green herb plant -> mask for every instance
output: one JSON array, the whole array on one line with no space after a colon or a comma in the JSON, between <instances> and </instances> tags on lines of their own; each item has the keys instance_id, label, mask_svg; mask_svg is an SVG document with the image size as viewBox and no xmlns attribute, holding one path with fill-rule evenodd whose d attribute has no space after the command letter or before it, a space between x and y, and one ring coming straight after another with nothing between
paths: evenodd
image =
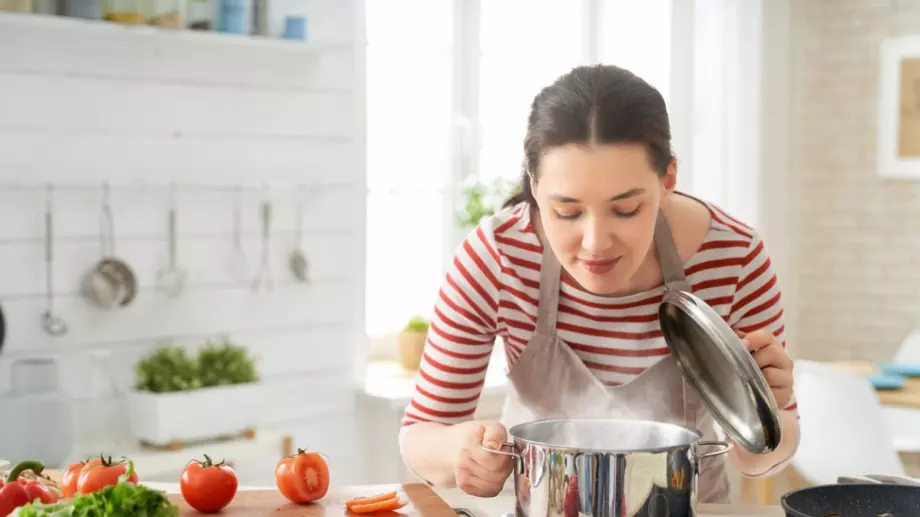
<instances>
[{"instance_id":1,"label":"green herb plant","mask_svg":"<svg viewBox=\"0 0 920 517\"><path fill-rule=\"evenodd\" d=\"M135 390L156 393L165 393L186 391L210 387L251 383L259 381L255 358L251 356L247 348L233 343L225 336L221 336L216 342L209 339L198 351L197 355L191 357L184 348L167 345L159 347L154 353L138 362L136 369L137 379L135 385Z\"/></svg>"},{"instance_id":2,"label":"green herb plant","mask_svg":"<svg viewBox=\"0 0 920 517\"><path fill-rule=\"evenodd\" d=\"M485 182L478 180L469 181L461 191L460 202L460 207L456 215L456 220L461 229L468 231L476 227L484 218L489 217L499 210L505 200L514 190L514 185L505 180L498 179L491 182Z\"/></svg>"},{"instance_id":3,"label":"green herb plant","mask_svg":"<svg viewBox=\"0 0 920 517\"><path fill-rule=\"evenodd\" d=\"M429 320L417 315L412 317L404 328L404 332L427 332L429 328Z\"/></svg>"}]
</instances>

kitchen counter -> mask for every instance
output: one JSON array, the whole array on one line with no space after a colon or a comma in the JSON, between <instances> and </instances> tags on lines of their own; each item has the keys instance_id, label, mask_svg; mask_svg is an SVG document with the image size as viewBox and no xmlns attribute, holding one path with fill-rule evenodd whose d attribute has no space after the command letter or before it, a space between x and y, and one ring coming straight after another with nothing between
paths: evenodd
<instances>
[{"instance_id":1,"label":"kitchen counter","mask_svg":"<svg viewBox=\"0 0 920 517\"><path fill-rule=\"evenodd\" d=\"M514 505L514 497L509 495L501 495L494 498L479 498L468 495L457 489L434 489L452 508L465 508L478 517L500 517L504 514L512 512ZM700 505L700 517L783 517L784 513L780 507L760 507L737 505ZM179 487L177 483L151 483L144 483L148 487L171 493L179 493ZM263 487L241 486L238 490L252 490L271 489L275 487Z\"/></svg>"}]
</instances>

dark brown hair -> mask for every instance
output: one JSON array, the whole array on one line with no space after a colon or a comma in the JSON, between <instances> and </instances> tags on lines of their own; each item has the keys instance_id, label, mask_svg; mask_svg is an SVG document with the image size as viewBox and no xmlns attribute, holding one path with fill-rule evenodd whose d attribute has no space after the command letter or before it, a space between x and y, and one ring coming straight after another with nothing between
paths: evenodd
<instances>
[{"instance_id":1,"label":"dark brown hair","mask_svg":"<svg viewBox=\"0 0 920 517\"><path fill-rule=\"evenodd\" d=\"M538 93L532 103L524 145L525 157L519 191L505 202L506 207L525 201L535 204L530 182L530 174L536 181L542 154L549 149L568 144L586 144L641 143L646 147L651 166L660 176L664 176L672 159L670 126L665 102L659 91L628 70L611 65L595 65L574 68Z\"/></svg>"}]
</instances>

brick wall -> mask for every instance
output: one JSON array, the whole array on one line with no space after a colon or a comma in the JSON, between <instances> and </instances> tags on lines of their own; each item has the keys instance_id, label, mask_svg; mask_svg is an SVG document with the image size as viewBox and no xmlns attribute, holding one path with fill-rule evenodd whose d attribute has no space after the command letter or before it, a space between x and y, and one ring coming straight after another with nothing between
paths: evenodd
<instances>
[{"instance_id":1,"label":"brick wall","mask_svg":"<svg viewBox=\"0 0 920 517\"><path fill-rule=\"evenodd\" d=\"M920 327L920 183L878 179L875 166L876 112L879 71L879 45L885 37L920 33L920 0L798 0L792 3L793 37L792 41L794 114L791 121L796 138L791 147L793 165L789 184L797 256L798 358L888 360L911 328Z\"/></svg>"}]
</instances>

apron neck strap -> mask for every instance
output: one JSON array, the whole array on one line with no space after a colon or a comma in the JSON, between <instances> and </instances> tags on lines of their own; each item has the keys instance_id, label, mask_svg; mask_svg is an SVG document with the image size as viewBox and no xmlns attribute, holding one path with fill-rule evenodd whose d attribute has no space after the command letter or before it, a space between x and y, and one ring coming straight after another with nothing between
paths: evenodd
<instances>
[{"instance_id":1,"label":"apron neck strap","mask_svg":"<svg viewBox=\"0 0 920 517\"><path fill-rule=\"evenodd\" d=\"M667 220L663 213L659 211L654 232L654 244L660 267L663 280L667 290L691 291L693 289L686 278L682 262L680 258Z\"/></svg>"},{"instance_id":2,"label":"apron neck strap","mask_svg":"<svg viewBox=\"0 0 920 517\"><path fill-rule=\"evenodd\" d=\"M542 229L539 210L533 205L530 209L531 224L540 240L543 249L541 261L540 278L540 288L536 326L536 333L549 336L555 335L561 285L562 267L545 238L545 234Z\"/></svg>"},{"instance_id":3,"label":"apron neck strap","mask_svg":"<svg viewBox=\"0 0 920 517\"><path fill-rule=\"evenodd\" d=\"M687 281L682 263L667 220L663 213L659 210L654 233L654 244L666 290L692 292L692 285ZM692 392L684 376L680 376L683 404L683 418L686 427L696 428L700 407L700 401L692 396Z\"/></svg>"}]
</instances>

